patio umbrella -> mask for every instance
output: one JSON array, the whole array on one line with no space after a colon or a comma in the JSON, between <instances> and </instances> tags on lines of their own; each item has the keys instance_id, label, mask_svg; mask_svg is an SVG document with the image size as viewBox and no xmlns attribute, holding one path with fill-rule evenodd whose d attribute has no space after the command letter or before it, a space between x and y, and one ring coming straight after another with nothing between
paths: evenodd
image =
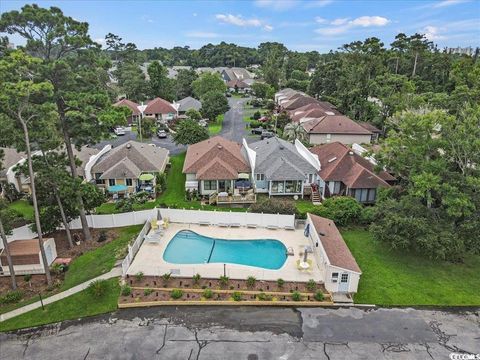
<instances>
[{"instance_id":1,"label":"patio umbrella","mask_svg":"<svg viewBox=\"0 0 480 360\"><path fill-rule=\"evenodd\" d=\"M153 174L145 173L146 174L141 174L139 178L139 180L144 181L150 181L154 179L154 175Z\"/></svg>"},{"instance_id":2,"label":"patio umbrella","mask_svg":"<svg viewBox=\"0 0 480 360\"><path fill-rule=\"evenodd\" d=\"M127 190L127 186L125 185L113 185L108 187L108 192L113 193L117 193L122 191L126 191Z\"/></svg>"},{"instance_id":3,"label":"patio umbrella","mask_svg":"<svg viewBox=\"0 0 480 360\"><path fill-rule=\"evenodd\" d=\"M305 237L309 237L310 228L310 224L307 224L304 230L304 235Z\"/></svg>"}]
</instances>

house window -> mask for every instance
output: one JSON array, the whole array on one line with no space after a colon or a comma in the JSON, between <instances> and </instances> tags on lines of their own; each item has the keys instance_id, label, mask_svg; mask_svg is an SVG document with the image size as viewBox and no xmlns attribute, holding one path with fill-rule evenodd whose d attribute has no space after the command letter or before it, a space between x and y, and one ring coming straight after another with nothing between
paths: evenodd
<instances>
[{"instance_id":1,"label":"house window","mask_svg":"<svg viewBox=\"0 0 480 360\"><path fill-rule=\"evenodd\" d=\"M332 277L331 279L332 283L336 283L338 282L338 278L339 274L338 272L334 272L332 273Z\"/></svg>"},{"instance_id":2,"label":"house window","mask_svg":"<svg viewBox=\"0 0 480 360\"><path fill-rule=\"evenodd\" d=\"M347 283L348 281L348 275L349 277L348 273L342 273L341 278L341 283Z\"/></svg>"},{"instance_id":3,"label":"house window","mask_svg":"<svg viewBox=\"0 0 480 360\"><path fill-rule=\"evenodd\" d=\"M109 179L109 186L115 186L116 184L116 183L115 179Z\"/></svg>"},{"instance_id":4,"label":"house window","mask_svg":"<svg viewBox=\"0 0 480 360\"><path fill-rule=\"evenodd\" d=\"M263 174L256 174L256 181L264 181L265 179L265 175Z\"/></svg>"},{"instance_id":5,"label":"house window","mask_svg":"<svg viewBox=\"0 0 480 360\"><path fill-rule=\"evenodd\" d=\"M310 184L314 183L314 174L308 174L308 183Z\"/></svg>"},{"instance_id":6,"label":"house window","mask_svg":"<svg viewBox=\"0 0 480 360\"><path fill-rule=\"evenodd\" d=\"M337 181L334 182L333 194L339 194L340 192L341 182Z\"/></svg>"},{"instance_id":7,"label":"house window","mask_svg":"<svg viewBox=\"0 0 480 360\"><path fill-rule=\"evenodd\" d=\"M217 188L217 181L215 180L206 180L202 183L204 183L204 190L216 190Z\"/></svg>"},{"instance_id":8,"label":"house window","mask_svg":"<svg viewBox=\"0 0 480 360\"><path fill-rule=\"evenodd\" d=\"M355 189L355 199L359 202L374 202L376 197L376 189Z\"/></svg>"},{"instance_id":9,"label":"house window","mask_svg":"<svg viewBox=\"0 0 480 360\"><path fill-rule=\"evenodd\" d=\"M272 185L271 190L272 193L284 193L284 182L282 181L272 181Z\"/></svg>"},{"instance_id":10,"label":"house window","mask_svg":"<svg viewBox=\"0 0 480 360\"><path fill-rule=\"evenodd\" d=\"M132 186L132 179L130 178L126 178L128 179L125 179L126 186Z\"/></svg>"},{"instance_id":11,"label":"house window","mask_svg":"<svg viewBox=\"0 0 480 360\"><path fill-rule=\"evenodd\" d=\"M101 180L100 178L102 174L103 173L95 173L95 183L98 184L105 184L105 182L102 178Z\"/></svg>"}]
</instances>

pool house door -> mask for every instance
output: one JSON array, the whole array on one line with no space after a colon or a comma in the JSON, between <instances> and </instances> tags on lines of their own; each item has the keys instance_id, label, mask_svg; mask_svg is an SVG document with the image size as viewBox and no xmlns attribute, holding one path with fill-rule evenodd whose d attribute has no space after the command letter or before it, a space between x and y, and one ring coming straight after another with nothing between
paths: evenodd
<instances>
[{"instance_id":1,"label":"pool house door","mask_svg":"<svg viewBox=\"0 0 480 360\"><path fill-rule=\"evenodd\" d=\"M338 288L338 292L348 292L349 284L349 273L343 272L345 273L341 273L340 280Z\"/></svg>"}]
</instances>

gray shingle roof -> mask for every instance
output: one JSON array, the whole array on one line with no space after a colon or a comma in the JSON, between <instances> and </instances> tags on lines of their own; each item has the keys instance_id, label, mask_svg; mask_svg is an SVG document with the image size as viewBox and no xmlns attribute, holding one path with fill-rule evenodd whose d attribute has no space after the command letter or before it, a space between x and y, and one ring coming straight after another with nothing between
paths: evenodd
<instances>
[{"instance_id":1,"label":"gray shingle roof","mask_svg":"<svg viewBox=\"0 0 480 360\"><path fill-rule=\"evenodd\" d=\"M178 101L179 106L178 109L179 112L184 112L190 109L200 110L202 105L200 101L192 97L187 97Z\"/></svg>"},{"instance_id":2,"label":"gray shingle roof","mask_svg":"<svg viewBox=\"0 0 480 360\"><path fill-rule=\"evenodd\" d=\"M261 174L265 174L268 180L303 180L307 174L315 174L317 171L297 150L295 146L289 142L275 137L250 144L249 147L256 152L256 156L255 173Z\"/></svg>"},{"instance_id":3,"label":"gray shingle roof","mask_svg":"<svg viewBox=\"0 0 480 360\"><path fill-rule=\"evenodd\" d=\"M163 148L133 141L128 142L111 150L101 157L97 163L92 168L92 173L103 173L102 178L115 178L125 178L124 174L128 174L137 176L144 172L163 172L168 161L169 151Z\"/></svg>"}]
</instances>

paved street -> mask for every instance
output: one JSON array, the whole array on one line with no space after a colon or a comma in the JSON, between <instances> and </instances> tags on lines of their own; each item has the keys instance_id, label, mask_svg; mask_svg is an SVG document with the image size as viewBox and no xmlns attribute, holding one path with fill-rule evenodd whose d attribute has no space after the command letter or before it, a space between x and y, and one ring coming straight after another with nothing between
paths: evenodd
<instances>
[{"instance_id":1,"label":"paved street","mask_svg":"<svg viewBox=\"0 0 480 360\"><path fill-rule=\"evenodd\" d=\"M0 359L150 359L209 359L238 359L253 360L276 359L324 359L328 360L365 359L448 359L451 352L480 353L480 321L478 312L448 312L432 310L394 309L363 310L354 308L332 309L300 309L248 307L190 307L158 307L147 309L130 309L88 319L66 322L11 334L0 334Z\"/></svg>"},{"instance_id":2,"label":"paved street","mask_svg":"<svg viewBox=\"0 0 480 360\"><path fill-rule=\"evenodd\" d=\"M222 129L219 135L231 140L241 143L244 136L249 142L256 139L246 137L248 133L245 128L245 124L243 121L243 103L249 99L243 98L232 98L228 98L230 109L225 115ZM167 139L159 139L156 135L148 142L167 149L170 151L170 155L174 155L186 150L185 146L179 146L174 143L169 135ZM95 145L96 148L101 149L107 144L111 144L114 148L130 140L135 140L138 136L134 133L128 131L125 135L116 137L111 140L105 140Z\"/></svg>"}]
</instances>

